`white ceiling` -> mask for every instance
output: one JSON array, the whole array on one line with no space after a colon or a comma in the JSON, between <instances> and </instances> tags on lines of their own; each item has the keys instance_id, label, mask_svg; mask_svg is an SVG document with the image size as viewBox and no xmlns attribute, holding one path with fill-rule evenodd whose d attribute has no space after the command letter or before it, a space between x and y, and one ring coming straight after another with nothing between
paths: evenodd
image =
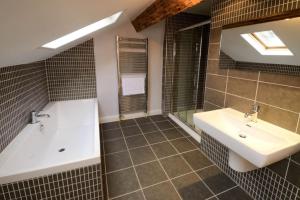
<instances>
[{"instance_id":1,"label":"white ceiling","mask_svg":"<svg viewBox=\"0 0 300 200\"><path fill-rule=\"evenodd\" d=\"M134 18L155 0L67 0L0 0L0 67L28 63L45 59L65 50L87 39L87 37L55 50L45 49L40 47L44 44L83 27L113 14L119 11L124 10L118 22L111 26L116 26L127 21Z\"/></svg>"},{"instance_id":2,"label":"white ceiling","mask_svg":"<svg viewBox=\"0 0 300 200\"><path fill-rule=\"evenodd\" d=\"M283 64L294 65L300 65L300 42L299 38L300 32L300 17L287 20L283 20L247 26L240 27L231 29L227 29L222 31L222 35L221 50L236 61L252 62L261 63ZM247 33L251 33L261 31L265 31L268 30L273 30L277 36L281 39L294 55L295 56L270 56L262 55L258 52L240 36L240 34Z\"/></svg>"}]
</instances>

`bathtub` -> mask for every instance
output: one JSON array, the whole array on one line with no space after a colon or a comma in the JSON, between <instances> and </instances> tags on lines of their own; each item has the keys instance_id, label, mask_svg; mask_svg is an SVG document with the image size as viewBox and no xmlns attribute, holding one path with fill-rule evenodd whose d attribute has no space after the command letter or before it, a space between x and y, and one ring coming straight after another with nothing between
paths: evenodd
<instances>
[{"instance_id":1,"label":"bathtub","mask_svg":"<svg viewBox=\"0 0 300 200\"><path fill-rule=\"evenodd\" d=\"M0 154L0 184L3 184L57 173L100 163L100 148L98 110L97 99L89 99L85 100L78 100L51 102L40 112L50 114L50 118L39 118L40 123L34 124L28 124L19 134Z\"/></svg>"}]
</instances>

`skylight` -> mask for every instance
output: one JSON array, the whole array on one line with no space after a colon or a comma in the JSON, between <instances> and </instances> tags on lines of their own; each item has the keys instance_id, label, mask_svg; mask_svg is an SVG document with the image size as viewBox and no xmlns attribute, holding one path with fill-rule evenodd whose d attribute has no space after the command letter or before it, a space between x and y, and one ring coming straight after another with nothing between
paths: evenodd
<instances>
[{"instance_id":1,"label":"skylight","mask_svg":"<svg viewBox=\"0 0 300 200\"><path fill-rule=\"evenodd\" d=\"M42 46L42 47L47 48L55 49L67 44L71 42L87 35L96 31L112 24L115 23L122 13L122 11L119 12L114 14L101 20L91 24L87 26L68 34L57 39Z\"/></svg>"},{"instance_id":2,"label":"skylight","mask_svg":"<svg viewBox=\"0 0 300 200\"><path fill-rule=\"evenodd\" d=\"M262 55L273 55L292 56L293 54L282 41L272 30L268 30L270 31L255 32L253 33L241 34L242 37L253 47Z\"/></svg>"}]
</instances>

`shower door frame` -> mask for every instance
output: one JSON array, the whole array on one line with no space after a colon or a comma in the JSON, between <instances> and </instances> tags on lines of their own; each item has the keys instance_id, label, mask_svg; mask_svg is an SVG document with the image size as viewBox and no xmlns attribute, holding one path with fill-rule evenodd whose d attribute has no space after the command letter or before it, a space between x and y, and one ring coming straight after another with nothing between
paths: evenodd
<instances>
[{"instance_id":1,"label":"shower door frame","mask_svg":"<svg viewBox=\"0 0 300 200\"><path fill-rule=\"evenodd\" d=\"M178 115L177 116L174 112L174 98L173 100L174 94L174 77L175 73L176 53L176 47L177 49L176 42L176 35L181 32L204 26L211 23L211 20L207 20L202 22L201 22L188 27L182 28L175 32L175 36L173 42L174 43L173 48L173 65L174 67L172 71L172 81L171 79L172 89L171 108L171 114L187 125L193 128L194 128L192 125L187 122L187 119L185 120ZM200 49L198 53L199 56L198 57L197 76L196 93L196 101L194 110L196 111L197 109L197 105L199 88L199 84L201 61L202 52L203 36L203 30L202 28L201 32ZM205 88L204 86L203 93L205 92ZM207 59L206 61L206 66L207 64Z\"/></svg>"}]
</instances>

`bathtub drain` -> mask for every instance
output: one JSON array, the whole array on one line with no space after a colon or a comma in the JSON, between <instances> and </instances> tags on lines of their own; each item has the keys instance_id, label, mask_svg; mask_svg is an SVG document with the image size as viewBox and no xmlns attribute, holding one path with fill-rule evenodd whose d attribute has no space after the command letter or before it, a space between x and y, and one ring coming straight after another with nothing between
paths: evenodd
<instances>
[{"instance_id":1,"label":"bathtub drain","mask_svg":"<svg viewBox=\"0 0 300 200\"><path fill-rule=\"evenodd\" d=\"M58 150L58 152L62 152L65 151L65 148L62 148Z\"/></svg>"}]
</instances>

